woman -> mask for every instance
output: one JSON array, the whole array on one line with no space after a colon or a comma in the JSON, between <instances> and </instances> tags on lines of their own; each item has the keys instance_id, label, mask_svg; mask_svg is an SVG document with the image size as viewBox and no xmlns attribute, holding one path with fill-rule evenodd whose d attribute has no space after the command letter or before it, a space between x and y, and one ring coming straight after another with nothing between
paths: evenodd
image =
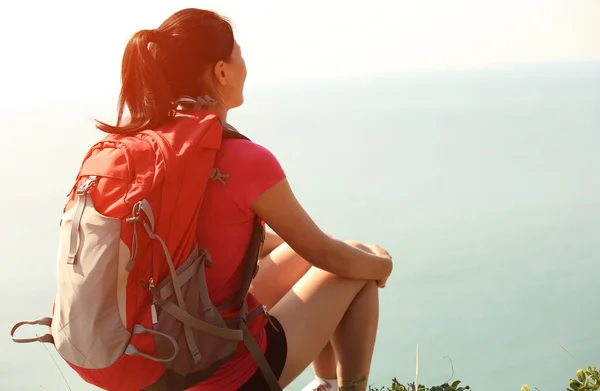
<instances>
[{"instance_id":1,"label":"woman","mask_svg":"<svg viewBox=\"0 0 600 391\"><path fill-rule=\"evenodd\" d=\"M366 388L375 339L378 315L378 286L383 287L392 270L391 256L378 246L339 241L322 232L297 201L278 161L268 150L247 140L224 139L215 164L226 176L226 181L211 181L207 187L199 219L198 245L210 249L214 266L206 270L210 296L217 306L221 306L236 288L236 273L251 235L254 217L257 216L277 233L267 235L259 270L248 296L249 311L263 304L268 307L272 323L264 315L255 318L247 325L284 388L312 363L319 380L313 388L352 384L363 378L357 389ZM162 125L168 121L173 104L179 97L211 97L205 101L224 123L229 110L242 104L247 68L229 22L217 13L198 9L184 9L171 16L156 29L139 31L131 39L126 48L122 68L122 87L119 105L119 120L116 126L98 123L99 130L114 133L132 132ZM192 389L198 391L262 390L267 388L264 379L242 342L236 356L221 367L213 376ZM125 105L130 113L131 120L121 125Z\"/></svg>"}]
</instances>

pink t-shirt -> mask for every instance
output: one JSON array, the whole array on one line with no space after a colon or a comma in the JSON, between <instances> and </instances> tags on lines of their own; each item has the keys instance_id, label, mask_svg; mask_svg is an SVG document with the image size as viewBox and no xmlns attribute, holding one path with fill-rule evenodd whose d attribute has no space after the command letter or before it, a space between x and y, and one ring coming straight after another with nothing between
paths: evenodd
<instances>
[{"instance_id":1,"label":"pink t-shirt","mask_svg":"<svg viewBox=\"0 0 600 391\"><path fill-rule=\"evenodd\" d=\"M199 246L207 248L211 252L213 267L206 269L208 290L212 300L218 306L226 301L238 289L241 279L241 274L236 272L244 256L250 241L255 213L249 208L253 201L265 191L285 178L285 173L274 155L265 148L249 141L236 139L225 139L217 155L215 165L223 174L229 174L224 186L219 181L211 180L208 184L199 217L198 234ZM235 391L247 381L255 371L257 366L245 347L244 342L240 342L236 356L220 368L213 376L188 391ZM264 354L267 344L264 327L267 321L264 315L255 318L247 325ZM248 295L249 312L261 305L254 296ZM223 316L229 315L222 311Z\"/></svg>"}]
</instances>

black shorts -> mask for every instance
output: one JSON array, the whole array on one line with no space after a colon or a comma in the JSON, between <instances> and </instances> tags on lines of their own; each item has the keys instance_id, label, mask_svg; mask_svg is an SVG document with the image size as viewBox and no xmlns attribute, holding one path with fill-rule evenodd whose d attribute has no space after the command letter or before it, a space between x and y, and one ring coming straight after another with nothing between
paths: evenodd
<instances>
[{"instance_id":1,"label":"black shorts","mask_svg":"<svg viewBox=\"0 0 600 391\"><path fill-rule=\"evenodd\" d=\"M265 326L267 343L267 348L265 353L265 357L276 377L279 378L284 368L287 356L287 342L284 330L279 321L274 317L270 316L273 323L277 329L277 331L269 321ZM238 391L257 391L270 390L260 370L258 368L251 378L238 389Z\"/></svg>"}]
</instances>

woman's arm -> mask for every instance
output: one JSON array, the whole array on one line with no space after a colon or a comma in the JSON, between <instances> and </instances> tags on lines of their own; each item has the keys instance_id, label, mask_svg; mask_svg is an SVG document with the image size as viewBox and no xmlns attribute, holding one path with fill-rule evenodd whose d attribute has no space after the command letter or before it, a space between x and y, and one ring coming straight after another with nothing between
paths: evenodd
<instances>
[{"instance_id":1,"label":"woman's arm","mask_svg":"<svg viewBox=\"0 0 600 391\"><path fill-rule=\"evenodd\" d=\"M270 227L277 233L279 237L308 262L319 268L344 277L351 278L386 281L392 270L391 256L379 247L376 255L365 252L333 238L324 233L314 222L298 202L289 185L286 178L262 193L251 205L252 210Z\"/></svg>"}]
</instances>

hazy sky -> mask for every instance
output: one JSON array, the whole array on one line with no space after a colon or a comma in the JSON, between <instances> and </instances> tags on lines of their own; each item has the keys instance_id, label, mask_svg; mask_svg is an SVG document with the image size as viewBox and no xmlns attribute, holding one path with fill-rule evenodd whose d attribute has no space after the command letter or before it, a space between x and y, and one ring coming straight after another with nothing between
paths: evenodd
<instances>
[{"instance_id":1,"label":"hazy sky","mask_svg":"<svg viewBox=\"0 0 600 391\"><path fill-rule=\"evenodd\" d=\"M356 76L400 72L404 70L461 67L475 67L529 61L600 59L600 0L423 0L415 1L395 0L343 1L321 0L285 1L237 0L217 1L149 0L97 1L93 2L58 0L51 1L3 2L0 6L0 40L2 51L0 67L0 101L6 102L35 94L44 99L60 99L69 95L89 94L90 86L101 96L118 92L120 61L126 41L138 29L155 27L174 11L186 7L204 7L220 11L234 20L249 70L249 84L334 77Z\"/></svg>"}]
</instances>

